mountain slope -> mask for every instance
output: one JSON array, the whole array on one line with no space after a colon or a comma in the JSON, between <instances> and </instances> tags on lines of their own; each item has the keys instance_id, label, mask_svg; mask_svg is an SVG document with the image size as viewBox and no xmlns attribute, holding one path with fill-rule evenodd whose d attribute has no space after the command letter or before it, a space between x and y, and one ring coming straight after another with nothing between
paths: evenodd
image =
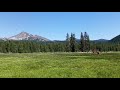
<instances>
[{"instance_id":1,"label":"mountain slope","mask_svg":"<svg viewBox=\"0 0 120 90\"><path fill-rule=\"evenodd\" d=\"M113 43L119 42L120 44L120 35L119 35L115 37L110 40L110 42L115 42Z\"/></svg>"},{"instance_id":2,"label":"mountain slope","mask_svg":"<svg viewBox=\"0 0 120 90\"><path fill-rule=\"evenodd\" d=\"M32 36L28 34L30 33L22 32L18 34L7 39L18 40L20 40L29 39L27 38Z\"/></svg>"},{"instance_id":3,"label":"mountain slope","mask_svg":"<svg viewBox=\"0 0 120 90\"><path fill-rule=\"evenodd\" d=\"M14 36L7 38L10 40L32 40L45 41L50 41L50 40L41 36L35 35L30 34L26 32L22 32Z\"/></svg>"}]
</instances>

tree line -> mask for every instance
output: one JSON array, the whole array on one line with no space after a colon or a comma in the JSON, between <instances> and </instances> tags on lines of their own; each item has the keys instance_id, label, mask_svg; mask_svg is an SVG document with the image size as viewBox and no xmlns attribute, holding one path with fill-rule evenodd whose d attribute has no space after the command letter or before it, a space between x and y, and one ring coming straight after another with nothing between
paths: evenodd
<instances>
[{"instance_id":1,"label":"tree line","mask_svg":"<svg viewBox=\"0 0 120 90\"><path fill-rule=\"evenodd\" d=\"M64 47L65 49L64 43L58 42L44 42L30 41L14 41L8 40L10 41L0 41L0 52L3 53L26 53L41 52L65 52L65 50Z\"/></svg>"},{"instance_id":2,"label":"tree line","mask_svg":"<svg viewBox=\"0 0 120 90\"><path fill-rule=\"evenodd\" d=\"M98 43L90 41L89 34L88 36L87 32L81 33L83 32L81 32L79 40L76 39L75 34L71 33L71 34L70 36L67 32L66 39L65 41L58 41L46 42L30 41L26 41L28 40L24 41L23 40L21 41L15 41L11 40L3 41L1 39L0 44L0 53L25 53L42 52L87 52L91 51L96 50L103 52L110 51L120 51L120 43L116 43L104 42Z\"/></svg>"},{"instance_id":3,"label":"tree line","mask_svg":"<svg viewBox=\"0 0 120 90\"><path fill-rule=\"evenodd\" d=\"M90 51L90 41L89 36L86 31L84 34L84 36L82 32L81 31L80 41L76 41L75 34L71 33L71 34L70 38L68 33L67 32L66 41L66 51L69 52L73 52L77 51L86 52Z\"/></svg>"}]
</instances>

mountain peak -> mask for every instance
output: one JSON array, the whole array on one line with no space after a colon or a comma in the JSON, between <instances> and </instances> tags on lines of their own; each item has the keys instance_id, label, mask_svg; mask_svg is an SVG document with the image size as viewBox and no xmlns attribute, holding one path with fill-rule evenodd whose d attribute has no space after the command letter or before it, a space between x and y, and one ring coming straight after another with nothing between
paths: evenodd
<instances>
[{"instance_id":1,"label":"mountain peak","mask_svg":"<svg viewBox=\"0 0 120 90\"><path fill-rule=\"evenodd\" d=\"M24 31L23 31L20 33L28 33Z\"/></svg>"},{"instance_id":2,"label":"mountain peak","mask_svg":"<svg viewBox=\"0 0 120 90\"><path fill-rule=\"evenodd\" d=\"M50 41L50 40L43 37L37 35L33 35L23 31L22 32L16 35L9 38L7 39L12 40L32 40L45 41Z\"/></svg>"},{"instance_id":3,"label":"mountain peak","mask_svg":"<svg viewBox=\"0 0 120 90\"><path fill-rule=\"evenodd\" d=\"M17 35L27 35L25 36L30 35L30 34L26 32L22 32Z\"/></svg>"}]
</instances>

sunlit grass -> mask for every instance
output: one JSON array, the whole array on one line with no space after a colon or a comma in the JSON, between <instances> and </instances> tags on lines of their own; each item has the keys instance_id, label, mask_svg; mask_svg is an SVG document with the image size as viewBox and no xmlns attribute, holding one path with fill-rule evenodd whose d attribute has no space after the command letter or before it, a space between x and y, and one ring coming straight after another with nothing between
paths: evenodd
<instances>
[{"instance_id":1,"label":"sunlit grass","mask_svg":"<svg viewBox=\"0 0 120 90\"><path fill-rule=\"evenodd\" d=\"M99 55L92 54L88 53L27 53L17 54L19 53L14 54L10 53L11 54L0 54L0 78L120 78L120 53L103 53Z\"/></svg>"}]
</instances>

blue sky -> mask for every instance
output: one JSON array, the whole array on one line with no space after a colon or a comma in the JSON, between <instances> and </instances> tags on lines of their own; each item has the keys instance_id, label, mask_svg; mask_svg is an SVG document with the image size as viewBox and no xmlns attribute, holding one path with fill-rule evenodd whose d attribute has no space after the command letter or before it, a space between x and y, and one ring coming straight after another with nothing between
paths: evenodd
<instances>
[{"instance_id":1,"label":"blue sky","mask_svg":"<svg viewBox=\"0 0 120 90\"><path fill-rule=\"evenodd\" d=\"M27 32L31 34L36 34L47 38L51 40L65 40L66 35L67 31L70 35L70 33L75 33L76 37L76 38L80 38L80 33L86 31L89 35L91 40L102 39L110 39L120 34L120 12L0 12L0 37L9 37L17 34L23 31Z\"/></svg>"}]
</instances>

